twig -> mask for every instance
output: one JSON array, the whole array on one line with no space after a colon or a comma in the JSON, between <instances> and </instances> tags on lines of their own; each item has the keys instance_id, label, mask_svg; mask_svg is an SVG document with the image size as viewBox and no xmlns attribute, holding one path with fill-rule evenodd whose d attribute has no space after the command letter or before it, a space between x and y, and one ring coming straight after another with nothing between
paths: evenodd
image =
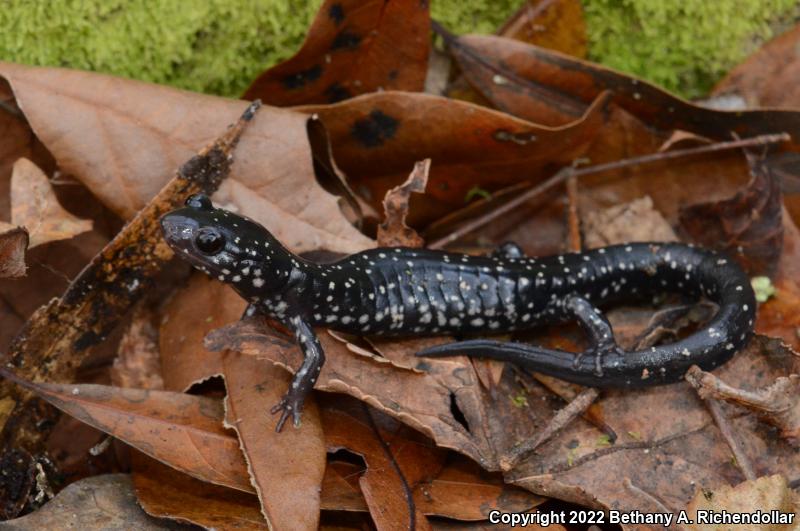
<instances>
[{"instance_id":1,"label":"twig","mask_svg":"<svg viewBox=\"0 0 800 531\"><path fill-rule=\"evenodd\" d=\"M516 446L500 459L501 470L508 471L512 469L526 456L558 433L576 417L582 414L594 401L599 395L599 390L595 388L588 388L583 391L572 401L556 413L547 426L534 437Z\"/></svg>"},{"instance_id":2,"label":"twig","mask_svg":"<svg viewBox=\"0 0 800 531\"><path fill-rule=\"evenodd\" d=\"M568 200L568 209L567 213L568 225L568 247L570 252L580 252L582 248L582 243L580 231L580 225L577 207L578 196L577 179L573 173L567 180L566 185Z\"/></svg>"},{"instance_id":3,"label":"twig","mask_svg":"<svg viewBox=\"0 0 800 531\"><path fill-rule=\"evenodd\" d=\"M761 135L745 139L721 142L697 147L656 153L605 163L598 164L577 169L572 167L562 168L552 177L537 185L496 209L465 224L458 228L450 234L431 243L428 247L435 249L441 248L506 214L533 198L573 177L579 177L634 166L686 157L699 154L784 142L792 139L788 132L779 134Z\"/></svg>"},{"instance_id":4,"label":"twig","mask_svg":"<svg viewBox=\"0 0 800 531\"><path fill-rule=\"evenodd\" d=\"M720 403L713 399L705 399L704 401L722 435L732 452L738 466L747 480L755 480L757 476L754 471L749 458L743 450L739 441L721 407Z\"/></svg>"},{"instance_id":5,"label":"twig","mask_svg":"<svg viewBox=\"0 0 800 531\"><path fill-rule=\"evenodd\" d=\"M625 477L623 483L627 489L647 500L655 506L658 511L665 513L673 513L678 512L673 508L667 506L665 502L661 500L654 495L648 492L636 485L627 477Z\"/></svg>"}]
</instances>

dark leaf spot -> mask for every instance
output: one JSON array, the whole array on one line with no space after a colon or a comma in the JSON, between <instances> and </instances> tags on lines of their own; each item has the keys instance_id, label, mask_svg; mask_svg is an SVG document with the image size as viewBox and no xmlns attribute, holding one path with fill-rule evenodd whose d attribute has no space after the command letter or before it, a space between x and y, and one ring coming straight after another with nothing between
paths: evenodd
<instances>
[{"instance_id":1,"label":"dark leaf spot","mask_svg":"<svg viewBox=\"0 0 800 531\"><path fill-rule=\"evenodd\" d=\"M333 20L335 24L339 25L343 22L345 15L344 10L341 4L337 3L330 6L328 13L329 17Z\"/></svg>"},{"instance_id":2,"label":"dark leaf spot","mask_svg":"<svg viewBox=\"0 0 800 531\"><path fill-rule=\"evenodd\" d=\"M326 89L324 93L330 103L335 103L350 98L352 95L347 88L338 83L334 83Z\"/></svg>"},{"instance_id":3,"label":"dark leaf spot","mask_svg":"<svg viewBox=\"0 0 800 531\"><path fill-rule=\"evenodd\" d=\"M343 30L335 38L331 46L331 51L342 49L353 49L357 47L361 40L361 36L347 31L348 30Z\"/></svg>"},{"instance_id":4,"label":"dark leaf spot","mask_svg":"<svg viewBox=\"0 0 800 531\"><path fill-rule=\"evenodd\" d=\"M351 133L354 138L365 147L370 148L379 146L385 143L386 140L393 138L397 130L399 122L394 118L385 114L379 110L373 110L367 118L361 119L356 121L351 128Z\"/></svg>"},{"instance_id":5,"label":"dark leaf spot","mask_svg":"<svg viewBox=\"0 0 800 531\"><path fill-rule=\"evenodd\" d=\"M315 65L306 70L291 74L283 78L282 82L286 89L297 89L302 87L308 83L318 79L322 73L322 67L319 65Z\"/></svg>"}]
</instances>

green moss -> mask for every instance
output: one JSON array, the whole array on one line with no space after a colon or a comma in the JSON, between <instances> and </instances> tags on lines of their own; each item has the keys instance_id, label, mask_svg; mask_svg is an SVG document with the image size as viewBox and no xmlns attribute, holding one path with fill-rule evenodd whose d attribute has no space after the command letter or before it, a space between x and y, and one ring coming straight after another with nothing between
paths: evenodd
<instances>
[{"instance_id":1,"label":"green moss","mask_svg":"<svg viewBox=\"0 0 800 531\"><path fill-rule=\"evenodd\" d=\"M730 69L752 52L762 42L771 36L770 23L795 12L797 0L583 0L590 42L590 52L592 59L612 67L635 74L687 97L704 96L708 89Z\"/></svg>"},{"instance_id":2,"label":"green moss","mask_svg":"<svg viewBox=\"0 0 800 531\"><path fill-rule=\"evenodd\" d=\"M28 0L4 0L0 15L0 59L35 65L68 66L173 85L191 90L237 96L260 71L294 53L301 42L321 0L157 0L50 0L46 2L32 2Z\"/></svg>"},{"instance_id":3,"label":"green moss","mask_svg":"<svg viewBox=\"0 0 800 531\"><path fill-rule=\"evenodd\" d=\"M239 95L259 72L296 52L321 0L50 0L41 3L29 0L3 0L0 12L0 59L36 65L66 66L105 72L210 93L233 96ZM703 94L710 85L770 35L770 21L791 14L797 0L584 0L592 58L621 70L631 72L690 97ZM512 13L523 0L432 0L432 16L455 33L491 33Z\"/></svg>"},{"instance_id":4,"label":"green moss","mask_svg":"<svg viewBox=\"0 0 800 531\"><path fill-rule=\"evenodd\" d=\"M431 16L450 31L456 34L475 33L494 33L521 4L521 0L431 0Z\"/></svg>"}]
</instances>

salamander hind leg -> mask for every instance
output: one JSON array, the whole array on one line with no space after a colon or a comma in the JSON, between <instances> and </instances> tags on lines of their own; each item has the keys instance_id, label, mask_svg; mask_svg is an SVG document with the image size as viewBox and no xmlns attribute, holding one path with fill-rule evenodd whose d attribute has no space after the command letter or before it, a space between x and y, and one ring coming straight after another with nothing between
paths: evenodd
<instances>
[{"instance_id":1,"label":"salamander hind leg","mask_svg":"<svg viewBox=\"0 0 800 531\"><path fill-rule=\"evenodd\" d=\"M294 375L290 388L280 401L271 410L271 414L281 413L275 430L279 432L291 414L295 427L299 427L301 423L301 413L305 399L314 387L325 360L324 353L316 335L310 325L300 317L291 317L288 321L295 334L296 339L304 355L304 361Z\"/></svg>"},{"instance_id":2,"label":"salamander hind leg","mask_svg":"<svg viewBox=\"0 0 800 531\"><path fill-rule=\"evenodd\" d=\"M418 352L416 356L431 357L444 357L456 355L465 355L511 362L531 370L585 385L604 387L610 383L603 373L604 364L609 362L613 365L621 360L623 352L615 342L610 325L605 317L585 299L573 295L565 298L563 304L565 312L576 318L589 337L590 347L580 354L516 342L505 342L481 339L457 342L435 346Z\"/></svg>"},{"instance_id":3,"label":"salamander hind leg","mask_svg":"<svg viewBox=\"0 0 800 531\"><path fill-rule=\"evenodd\" d=\"M603 376L602 364L604 356L613 354L622 355L623 351L617 344L610 324L603 314L585 298L573 294L565 297L564 302L564 309L576 319L588 337L590 345L586 351L579 353L575 358L573 365L577 368L584 357L591 356L594 361L595 372L599 378Z\"/></svg>"}]
</instances>

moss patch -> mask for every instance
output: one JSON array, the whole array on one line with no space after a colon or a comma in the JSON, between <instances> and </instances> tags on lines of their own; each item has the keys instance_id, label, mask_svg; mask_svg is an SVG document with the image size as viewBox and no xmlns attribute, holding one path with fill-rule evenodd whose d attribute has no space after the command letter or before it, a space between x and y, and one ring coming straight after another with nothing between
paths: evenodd
<instances>
[{"instance_id":1,"label":"moss patch","mask_svg":"<svg viewBox=\"0 0 800 531\"><path fill-rule=\"evenodd\" d=\"M297 50L321 0L55 0L34 3L29 0L4 0L0 15L0 59L35 65L67 66L131 77L208 93L238 96L261 70L289 56ZM592 59L638 75L687 96L701 96L709 86L771 34L769 22L797 13L795 0L584 0ZM519 6L522 0L431 0L433 16L454 33L491 33Z\"/></svg>"},{"instance_id":2,"label":"moss patch","mask_svg":"<svg viewBox=\"0 0 800 531\"><path fill-rule=\"evenodd\" d=\"M796 13L797 0L583 0L586 20L589 30L590 54L593 59L609 66L640 76L687 97L703 96L713 84L772 35L770 23Z\"/></svg>"},{"instance_id":3,"label":"moss patch","mask_svg":"<svg viewBox=\"0 0 800 531\"><path fill-rule=\"evenodd\" d=\"M35 65L65 66L91 70L166 84L197 91L233 96L238 96L261 70L295 53L321 0L195 0L50 0L46 2L31 2L27 0L4 0L0 15L0 59Z\"/></svg>"}]
</instances>

